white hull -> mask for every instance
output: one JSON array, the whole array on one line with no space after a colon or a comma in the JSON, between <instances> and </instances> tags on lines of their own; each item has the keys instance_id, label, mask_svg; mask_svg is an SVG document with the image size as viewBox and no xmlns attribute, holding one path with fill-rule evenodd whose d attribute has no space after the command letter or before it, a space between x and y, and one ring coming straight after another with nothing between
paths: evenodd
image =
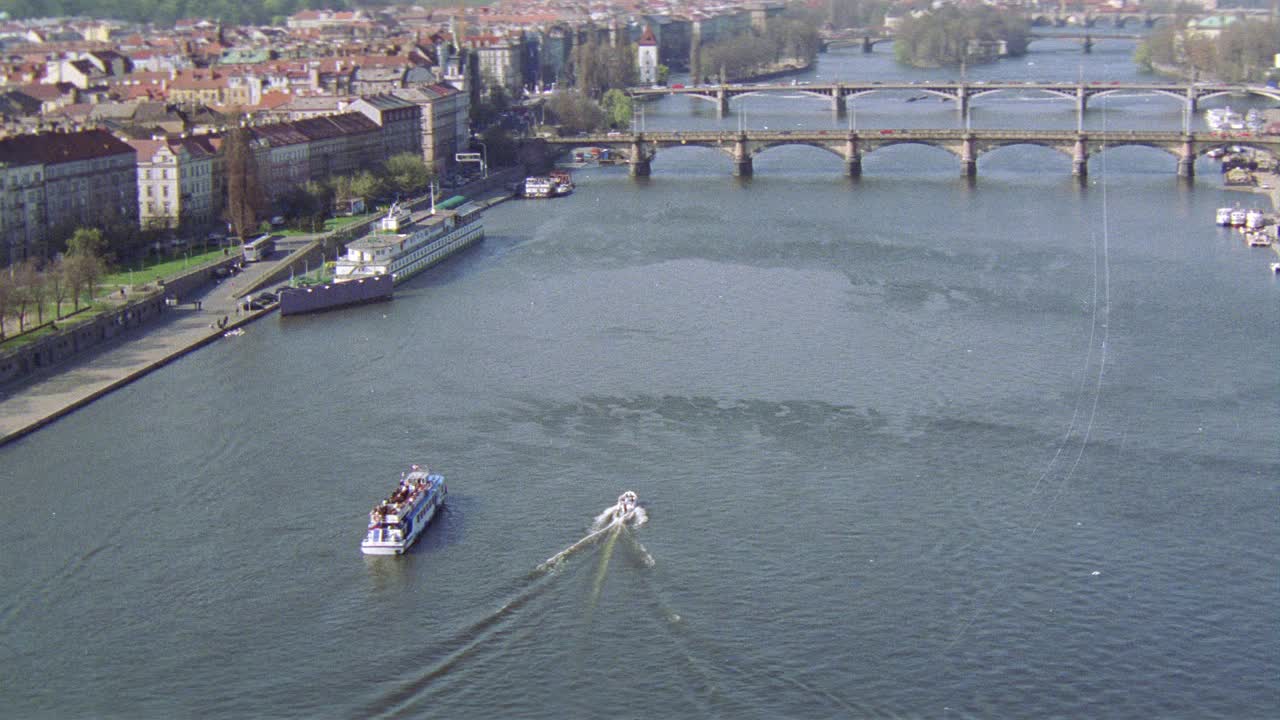
<instances>
[{"instance_id":1,"label":"white hull","mask_svg":"<svg viewBox=\"0 0 1280 720\"><path fill-rule=\"evenodd\" d=\"M361 551L367 555L400 555L408 550L431 522L440 506L444 504L447 491L443 476L431 475L414 467L414 472L402 477L401 484L387 499L375 506L361 544Z\"/></svg>"},{"instance_id":2,"label":"white hull","mask_svg":"<svg viewBox=\"0 0 1280 720\"><path fill-rule=\"evenodd\" d=\"M446 236L397 260L392 267L394 283L398 284L435 265L454 254L474 244L484 237L483 226L478 222L474 222L458 229Z\"/></svg>"},{"instance_id":3,"label":"white hull","mask_svg":"<svg viewBox=\"0 0 1280 720\"><path fill-rule=\"evenodd\" d=\"M362 542L361 551L367 555L400 555L409 549L433 518L438 508L438 504L432 503L426 509L424 513L420 513L422 520L415 519L413 531L407 538L399 542L383 541L379 542L366 540Z\"/></svg>"}]
</instances>

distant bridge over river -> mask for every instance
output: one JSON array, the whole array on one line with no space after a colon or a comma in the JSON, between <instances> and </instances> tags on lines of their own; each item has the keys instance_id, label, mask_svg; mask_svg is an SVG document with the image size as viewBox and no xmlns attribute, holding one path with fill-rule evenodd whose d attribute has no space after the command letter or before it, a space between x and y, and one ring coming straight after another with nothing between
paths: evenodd
<instances>
[{"instance_id":1,"label":"distant bridge over river","mask_svg":"<svg viewBox=\"0 0 1280 720\"><path fill-rule=\"evenodd\" d=\"M1173 156L1177 175L1192 178L1196 159L1212 150L1238 145L1280 158L1280 136L1226 135L1218 133L1193 133L1148 131L994 130L885 129L865 131L675 131L597 134L568 138L541 138L532 142L543 143L548 154L556 155L582 147L606 148L629 163L631 176L650 176L652 160L661 149L689 146L710 148L729 156L736 176L753 175L753 157L769 149L787 145L809 145L842 158L846 175L860 176L863 155L894 145L915 144L941 148L958 158L962 175L976 176L979 157L988 152L1012 145L1037 145L1055 150L1070 159L1073 175L1085 177L1090 156L1110 147L1137 146L1155 148Z\"/></svg>"},{"instance_id":2,"label":"distant bridge over river","mask_svg":"<svg viewBox=\"0 0 1280 720\"><path fill-rule=\"evenodd\" d=\"M1106 82L907 82L849 81L847 82L798 84L780 83L759 83L630 88L627 92L634 98L645 99L673 95L685 95L715 103L721 117L729 113L731 99L744 96L767 94L823 98L828 101L838 116L846 114L849 100L875 93L907 91L954 102L961 114L967 114L971 100L996 93L1037 93L1072 100L1079 115L1083 116L1090 99L1117 94L1146 93L1171 97L1185 103L1188 112L1195 112L1202 101L1222 96L1253 95L1280 101L1280 89L1259 85L1220 83L1191 83L1160 82L1152 83Z\"/></svg>"}]
</instances>

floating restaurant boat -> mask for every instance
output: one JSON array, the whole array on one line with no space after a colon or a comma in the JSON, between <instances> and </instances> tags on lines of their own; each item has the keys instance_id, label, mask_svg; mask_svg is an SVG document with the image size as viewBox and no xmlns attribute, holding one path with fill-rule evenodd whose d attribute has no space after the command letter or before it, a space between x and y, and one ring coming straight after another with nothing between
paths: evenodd
<instances>
[{"instance_id":1,"label":"floating restaurant boat","mask_svg":"<svg viewBox=\"0 0 1280 720\"><path fill-rule=\"evenodd\" d=\"M1227 226L1231 224L1231 218L1232 208L1228 207L1221 207L1216 210L1215 220L1216 224L1222 226Z\"/></svg>"},{"instance_id":2,"label":"floating restaurant boat","mask_svg":"<svg viewBox=\"0 0 1280 720\"><path fill-rule=\"evenodd\" d=\"M369 555L402 555L416 540L435 515L438 508L443 505L447 489L442 475L430 473L428 469L413 465L408 473L403 473L399 484L390 496L375 506L371 512L365 537L361 544L362 553Z\"/></svg>"},{"instance_id":3,"label":"floating restaurant boat","mask_svg":"<svg viewBox=\"0 0 1280 720\"><path fill-rule=\"evenodd\" d=\"M1245 224L1247 216L1247 210L1237 208L1232 210L1230 218L1230 226L1240 227Z\"/></svg>"},{"instance_id":4,"label":"floating restaurant boat","mask_svg":"<svg viewBox=\"0 0 1280 720\"><path fill-rule=\"evenodd\" d=\"M281 316L311 312L392 298L393 287L479 241L484 235L480 206L474 203L465 203L451 210L437 210L433 202L432 209L415 219L411 211L396 202L369 234L348 244L344 255L335 262L332 282L303 288L289 288L280 293Z\"/></svg>"}]
</instances>

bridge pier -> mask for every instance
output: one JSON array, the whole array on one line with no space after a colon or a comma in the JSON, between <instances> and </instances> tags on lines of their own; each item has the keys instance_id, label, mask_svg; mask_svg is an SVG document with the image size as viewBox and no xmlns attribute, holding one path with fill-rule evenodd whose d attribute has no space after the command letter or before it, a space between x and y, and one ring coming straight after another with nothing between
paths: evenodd
<instances>
[{"instance_id":1,"label":"bridge pier","mask_svg":"<svg viewBox=\"0 0 1280 720\"><path fill-rule=\"evenodd\" d=\"M838 118L844 118L847 112L847 102L845 96L843 95L841 86L838 83L833 92L833 109L834 115Z\"/></svg>"},{"instance_id":2,"label":"bridge pier","mask_svg":"<svg viewBox=\"0 0 1280 720\"><path fill-rule=\"evenodd\" d=\"M1087 92L1085 86L1081 84L1076 87L1076 109L1079 121L1082 123L1085 112L1087 109Z\"/></svg>"},{"instance_id":3,"label":"bridge pier","mask_svg":"<svg viewBox=\"0 0 1280 720\"><path fill-rule=\"evenodd\" d=\"M1088 162L1087 137L1082 134L1078 136L1075 143L1072 164L1072 175L1082 178L1086 177L1088 173Z\"/></svg>"},{"instance_id":4,"label":"bridge pier","mask_svg":"<svg viewBox=\"0 0 1280 720\"><path fill-rule=\"evenodd\" d=\"M1197 112L1198 106L1197 108L1198 102L1195 87L1189 86L1186 91L1186 95L1188 111L1193 114Z\"/></svg>"},{"instance_id":5,"label":"bridge pier","mask_svg":"<svg viewBox=\"0 0 1280 720\"><path fill-rule=\"evenodd\" d=\"M1196 156L1191 138L1188 137L1183 139L1182 145L1177 164L1177 175L1182 178L1190 179L1194 178L1194 164Z\"/></svg>"},{"instance_id":6,"label":"bridge pier","mask_svg":"<svg viewBox=\"0 0 1280 720\"><path fill-rule=\"evenodd\" d=\"M1091 37L1087 33L1083 42L1082 41L1083 53L1086 54L1091 54L1093 47L1094 43Z\"/></svg>"},{"instance_id":7,"label":"bridge pier","mask_svg":"<svg viewBox=\"0 0 1280 720\"><path fill-rule=\"evenodd\" d=\"M722 87L716 92L718 118L722 118L728 115L730 111L730 99L726 88Z\"/></svg>"},{"instance_id":8,"label":"bridge pier","mask_svg":"<svg viewBox=\"0 0 1280 720\"><path fill-rule=\"evenodd\" d=\"M961 144L961 176L971 178L976 176L977 172L973 141L973 136L967 133L963 138Z\"/></svg>"},{"instance_id":9,"label":"bridge pier","mask_svg":"<svg viewBox=\"0 0 1280 720\"><path fill-rule=\"evenodd\" d=\"M643 144L637 139L631 146L631 151L629 163L629 175L632 177L649 177L651 173L651 158L645 154Z\"/></svg>"},{"instance_id":10,"label":"bridge pier","mask_svg":"<svg viewBox=\"0 0 1280 720\"><path fill-rule=\"evenodd\" d=\"M956 96L958 112L962 118L968 118L969 102L968 89L966 85L960 84L957 88L957 94Z\"/></svg>"},{"instance_id":11,"label":"bridge pier","mask_svg":"<svg viewBox=\"0 0 1280 720\"><path fill-rule=\"evenodd\" d=\"M860 150L856 134L851 134L846 143L844 152L845 166L845 174L849 177L853 178L860 177L862 173L862 162Z\"/></svg>"},{"instance_id":12,"label":"bridge pier","mask_svg":"<svg viewBox=\"0 0 1280 720\"><path fill-rule=\"evenodd\" d=\"M753 166L751 157L747 149L747 141L745 136L741 136L735 141L734 156L734 176L743 177L749 177L753 175Z\"/></svg>"},{"instance_id":13,"label":"bridge pier","mask_svg":"<svg viewBox=\"0 0 1280 720\"><path fill-rule=\"evenodd\" d=\"M862 51L864 54L868 54L872 53L874 48L874 44L869 36L864 36L862 43Z\"/></svg>"}]
</instances>

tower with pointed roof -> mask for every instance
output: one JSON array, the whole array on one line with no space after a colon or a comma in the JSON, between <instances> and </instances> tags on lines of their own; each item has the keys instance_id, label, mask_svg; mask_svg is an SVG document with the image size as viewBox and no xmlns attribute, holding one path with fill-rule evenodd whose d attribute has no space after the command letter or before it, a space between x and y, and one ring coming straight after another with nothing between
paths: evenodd
<instances>
[{"instance_id":1,"label":"tower with pointed roof","mask_svg":"<svg viewBox=\"0 0 1280 720\"><path fill-rule=\"evenodd\" d=\"M658 43L650 27L646 25L637 44L637 62L639 70L639 82L643 85L652 85L658 81Z\"/></svg>"}]
</instances>

